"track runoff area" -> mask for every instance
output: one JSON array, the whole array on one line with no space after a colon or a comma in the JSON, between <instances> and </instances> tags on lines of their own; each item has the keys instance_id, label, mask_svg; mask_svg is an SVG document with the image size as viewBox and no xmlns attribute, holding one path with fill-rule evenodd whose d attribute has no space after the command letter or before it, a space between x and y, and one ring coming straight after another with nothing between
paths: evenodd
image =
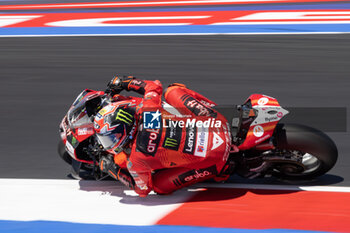
<instances>
[{"instance_id":1,"label":"track runoff area","mask_svg":"<svg viewBox=\"0 0 350 233\"><path fill-rule=\"evenodd\" d=\"M128 232L206 232L210 233L297 232L350 232L350 188L344 187L311 186L307 187L266 185L228 184L202 183L176 192L168 196L150 195L146 198L141 198L118 182L110 181L44 180L0 179L0 232ZM305 34L350 33L350 3L346 1L279 0L169 0L167 1L148 1L65 3L13 5L0 5L0 36L7 37L46 36L98 36L107 35L114 36L133 35L254 34Z\"/></svg>"}]
</instances>

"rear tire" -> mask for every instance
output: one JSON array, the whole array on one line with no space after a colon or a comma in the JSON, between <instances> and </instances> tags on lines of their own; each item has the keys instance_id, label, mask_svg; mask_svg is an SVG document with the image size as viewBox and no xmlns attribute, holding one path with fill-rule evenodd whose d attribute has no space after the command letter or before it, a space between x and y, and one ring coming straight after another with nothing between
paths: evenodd
<instances>
[{"instance_id":1,"label":"rear tire","mask_svg":"<svg viewBox=\"0 0 350 233\"><path fill-rule=\"evenodd\" d=\"M65 148L65 146L62 140L60 140L58 144L58 153L59 155L64 161L70 165L72 164L72 158L68 153Z\"/></svg>"},{"instance_id":2,"label":"rear tire","mask_svg":"<svg viewBox=\"0 0 350 233\"><path fill-rule=\"evenodd\" d=\"M275 145L277 149L301 153L303 156L303 164L307 169L301 172L287 172L288 166L286 170L280 169L273 175L286 179L300 180L305 179L311 179L322 175L329 171L335 164L337 160L338 154L337 148L333 140L324 133L316 129L307 126L294 124L278 124L275 131Z\"/></svg>"}]
</instances>

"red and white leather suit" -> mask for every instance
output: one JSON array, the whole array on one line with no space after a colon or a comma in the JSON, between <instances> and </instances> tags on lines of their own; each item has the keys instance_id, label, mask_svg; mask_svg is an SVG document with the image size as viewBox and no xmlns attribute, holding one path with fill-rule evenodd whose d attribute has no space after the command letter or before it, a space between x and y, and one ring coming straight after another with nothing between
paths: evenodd
<instances>
[{"instance_id":1,"label":"red and white leather suit","mask_svg":"<svg viewBox=\"0 0 350 233\"><path fill-rule=\"evenodd\" d=\"M141 196L145 196L152 190L160 194L167 194L186 186L211 178L219 176L226 163L231 145L231 138L227 121L224 116L211 108L217 104L199 94L187 88L181 84L173 84L169 86L164 94L165 101L177 110L183 116L175 116L162 107L162 102L161 98L163 93L162 84L158 81L150 81L134 79L128 83L126 90L131 91L135 91L144 95L143 99L137 109L136 118L138 122L138 129L131 146L131 152L127 159L127 168L135 183L134 185L129 185ZM143 122L144 112L151 113L157 112L161 113L160 120L161 125L160 129L145 128ZM206 128L196 124L197 121L209 123L213 127ZM178 125L174 126L178 121L183 121L185 125ZM186 121L190 121L189 125L186 125Z\"/></svg>"}]
</instances>

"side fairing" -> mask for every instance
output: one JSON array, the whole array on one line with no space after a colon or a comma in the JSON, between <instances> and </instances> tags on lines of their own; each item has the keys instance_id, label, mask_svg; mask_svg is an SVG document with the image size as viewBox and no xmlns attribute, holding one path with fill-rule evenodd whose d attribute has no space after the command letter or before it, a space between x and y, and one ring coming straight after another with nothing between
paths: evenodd
<instances>
[{"instance_id":1,"label":"side fairing","mask_svg":"<svg viewBox=\"0 0 350 233\"><path fill-rule=\"evenodd\" d=\"M274 98L269 96L258 94L254 94L249 97L247 101L251 100L252 107L256 115L256 117L250 126L246 137L243 143L239 147L240 150L245 150L251 148L264 141L265 141L271 137L274 131L276 126L282 117L289 113L279 105L278 101Z\"/></svg>"}]
</instances>

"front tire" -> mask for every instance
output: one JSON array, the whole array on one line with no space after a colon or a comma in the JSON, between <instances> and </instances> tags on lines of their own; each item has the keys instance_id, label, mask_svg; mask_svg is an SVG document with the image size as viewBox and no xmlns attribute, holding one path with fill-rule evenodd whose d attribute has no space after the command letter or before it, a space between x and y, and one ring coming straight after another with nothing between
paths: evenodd
<instances>
[{"instance_id":1,"label":"front tire","mask_svg":"<svg viewBox=\"0 0 350 233\"><path fill-rule=\"evenodd\" d=\"M300 180L311 179L322 175L329 171L336 163L338 155L337 147L331 138L330 138L323 132L308 126L293 124L278 124L276 128L274 136L275 138L275 145L278 150L290 153L298 153L302 158L302 166L305 168L301 170L295 169L293 171L293 165L289 164L277 166L276 173L273 175L286 179Z\"/></svg>"},{"instance_id":2,"label":"front tire","mask_svg":"<svg viewBox=\"0 0 350 233\"><path fill-rule=\"evenodd\" d=\"M58 144L58 153L59 155L64 161L70 165L72 164L72 158L68 153L65 148L65 146L62 140L60 140Z\"/></svg>"}]
</instances>

